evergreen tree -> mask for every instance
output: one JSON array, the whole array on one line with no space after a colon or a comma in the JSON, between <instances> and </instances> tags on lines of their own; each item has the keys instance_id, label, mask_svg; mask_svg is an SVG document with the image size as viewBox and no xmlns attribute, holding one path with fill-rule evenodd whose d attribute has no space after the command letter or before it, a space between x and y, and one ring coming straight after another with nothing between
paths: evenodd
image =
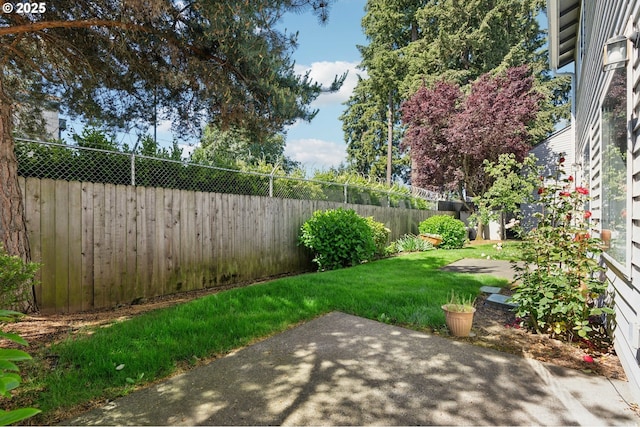
<instances>
[{"instance_id":1,"label":"evergreen tree","mask_svg":"<svg viewBox=\"0 0 640 427\"><path fill-rule=\"evenodd\" d=\"M363 28L371 44L361 48L363 59L361 66L370 76L360 81L361 91L357 91L347 104L347 110L342 117L346 143L354 147L348 160L360 170L367 170L366 164L384 158L386 135L381 132L383 118L379 111L388 110L388 93L393 90L395 111L422 86L445 80L461 86L467 92L471 83L487 72L500 73L511 67L527 64L533 71L535 87L546 99L537 117L528 127L533 144L540 142L553 131L554 124L562 117L568 117L568 94L570 82L566 77L552 79L547 66L547 53L543 50L544 35L539 26L537 19L545 0L448 0L434 1L370 0L367 5L367 13L363 21ZM359 146L375 147L375 156L369 151L362 151ZM398 128L400 117L395 115L396 134L401 134L402 130ZM361 123L360 117L378 120ZM362 93L377 94L363 98ZM365 133L370 127L377 131Z\"/></svg>"},{"instance_id":2,"label":"evergreen tree","mask_svg":"<svg viewBox=\"0 0 640 427\"><path fill-rule=\"evenodd\" d=\"M215 123L223 126L240 125L254 135L271 134L298 119L311 120L316 112L308 107L323 89L305 76L296 75L289 55L295 44L295 36L274 30L274 25L286 11L313 8L321 19L326 19L328 0L239 0L217 1L130 0L120 1L56 0L55 2L19 3L38 7L25 13L0 13L0 183L0 241L10 255L17 255L28 261L30 257L12 133L15 112L36 117L42 100L54 98L60 102L64 112L74 117L103 121L115 127L130 128L133 123L145 128L156 119L154 111L163 111L180 132L198 132L201 123ZM333 88L342 82L337 78Z\"/></svg>"},{"instance_id":3,"label":"evergreen tree","mask_svg":"<svg viewBox=\"0 0 640 427\"><path fill-rule=\"evenodd\" d=\"M200 144L191 155L191 160L196 163L234 169L238 169L265 164L274 166L279 165L285 172L289 172L296 168L298 164L284 155L285 141L283 134L276 134L259 141L253 140L245 130L237 128L230 128L225 131L210 125L205 128Z\"/></svg>"}]
</instances>

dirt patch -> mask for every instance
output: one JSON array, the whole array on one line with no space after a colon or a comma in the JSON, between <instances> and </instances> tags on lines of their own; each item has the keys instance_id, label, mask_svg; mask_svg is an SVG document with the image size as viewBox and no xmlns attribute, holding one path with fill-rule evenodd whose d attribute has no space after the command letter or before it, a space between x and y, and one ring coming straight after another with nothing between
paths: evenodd
<instances>
[{"instance_id":1,"label":"dirt patch","mask_svg":"<svg viewBox=\"0 0 640 427\"><path fill-rule=\"evenodd\" d=\"M522 329L514 314L486 303L487 296L480 296L476 302L477 310L474 317L474 330L475 336L462 339L475 344L568 368L576 369L586 373L622 380L627 379L619 360L611 344L603 341L589 344L582 342L569 343L555 339L543 334L535 334Z\"/></svg>"}]
</instances>

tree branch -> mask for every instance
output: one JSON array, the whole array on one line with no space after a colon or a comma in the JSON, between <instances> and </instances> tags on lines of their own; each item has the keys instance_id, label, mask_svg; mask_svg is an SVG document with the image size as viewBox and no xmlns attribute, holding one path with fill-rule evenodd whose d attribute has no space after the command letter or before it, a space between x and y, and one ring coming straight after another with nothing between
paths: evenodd
<instances>
[{"instance_id":1,"label":"tree branch","mask_svg":"<svg viewBox=\"0 0 640 427\"><path fill-rule=\"evenodd\" d=\"M96 20L66 21L45 21L35 22L27 24L0 28L0 36L12 34L19 34L44 30L54 28L86 28L95 26L123 28L129 30L139 30L147 32L151 31L146 27L138 24L134 24L120 21L104 20L94 19Z\"/></svg>"}]
</instances>

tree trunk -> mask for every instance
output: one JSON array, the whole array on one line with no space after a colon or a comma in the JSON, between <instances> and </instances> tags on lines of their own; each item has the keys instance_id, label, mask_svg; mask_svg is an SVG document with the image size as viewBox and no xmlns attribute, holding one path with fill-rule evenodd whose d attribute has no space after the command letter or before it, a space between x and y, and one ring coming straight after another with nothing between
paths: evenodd
<instances>
[{"instance_id":1,"label":"tree trunk","mask_svg":"<svg viewBox=\"0 0 640 427\"><path fill-rule=\"evenodd\" d=\"M485 240L484 237L484 225L481 219L478 219L477 226L477 232L476 236L475 241L481 241Z\"/></svg>"},{"instance_id":2,"label":"tree trunk","mask_svg":"<svg viewBox=\"0 0 640 427\"><path fill-rule=\"evenodd\" d=\"M9 255L20 257L25 262L30 262L30 250L26 226L24 207L21 190L18 181L17 161L14 150L14 142L12 134L12 104L3 91L2 83L0 80L0 243ZM19 306L11 308L26 312L35 309L33 289L24 290L17 290L19 295L28 295L28 300L19 302Z\"/></svg>"}]
</instances>

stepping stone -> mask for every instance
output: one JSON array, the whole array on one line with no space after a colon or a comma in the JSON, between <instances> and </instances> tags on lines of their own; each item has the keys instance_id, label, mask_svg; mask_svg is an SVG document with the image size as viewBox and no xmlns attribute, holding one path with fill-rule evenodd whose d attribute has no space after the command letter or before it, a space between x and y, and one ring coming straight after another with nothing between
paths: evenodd
<instances>
[{"instance_id":1,"label":"stepping stone","mask_svg":"<svg viewBox=\"0 0 640 427\"><path fill-rule=\"evenodd\" d=\"M510 297L506 295L502 295L497 293L489 296L486 300L491 306L499 308L505 310L511 310L519 306L517 304L509 301Z\"/></svg>"},{"instance_id":2,"label":"stepping stone","mask_svg":"<svg viewBox=\"0 0 640 427\"><path fill-rule=\"evenodd\" d=\"M502 288L498 287L487 286L483 286L479 289L482 293L491 294L499 294Z\"/></svg>"}]
</instances>

